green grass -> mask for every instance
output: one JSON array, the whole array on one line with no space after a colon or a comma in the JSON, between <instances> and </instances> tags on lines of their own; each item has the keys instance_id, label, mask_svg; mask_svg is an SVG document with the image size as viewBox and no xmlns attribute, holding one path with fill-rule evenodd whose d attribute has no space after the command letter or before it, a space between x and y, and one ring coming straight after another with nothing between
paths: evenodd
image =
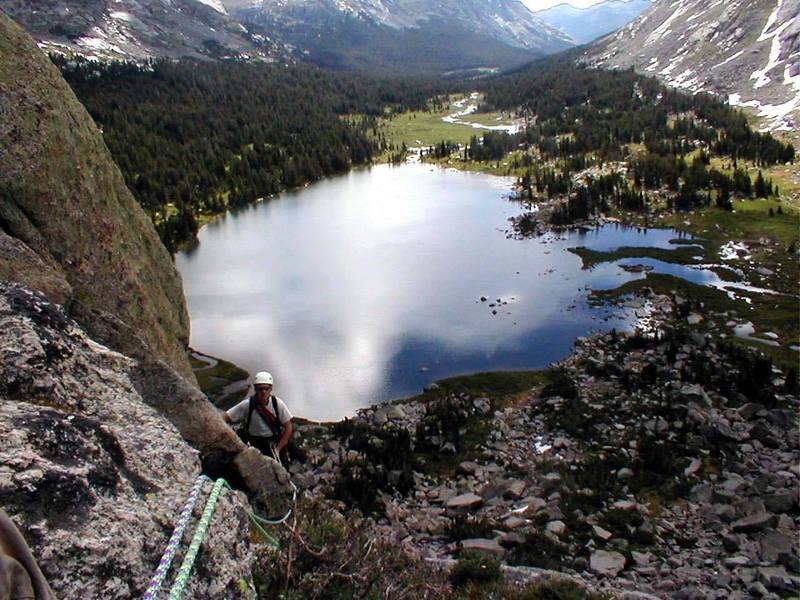
<instances>
[{"instance_id":1,"label":"green grass","mask_svg":"<svg viewBox=\"0 0 800 600\"><path fill-rule=\"evenodd\" d=\"M405 143L407 147L427 147L437 144L442 141L452 141L463 145L469 143L470 137L478 132L470 126L443 122L441 118L449 115L453 111L437 112L422 112L416 111L392 116L392 117L381 122L380 129L385 134L388 141L398 147Z\"/></svg>"},{"instance_id":2,"label":"green grass","mask_svg":"<svg viewBox=\"0 0 800 600\"><path fill-rule=\"evenodd\" d=\"M526 172L528 168L521 166L521 158L523 153L520 151L515 151L505 155L501 160L483 161L464 160L459 156L453 155L447 158L437 160L429 159L425 161L437 164L444 167L452 168L463 171L475 172L500 176L505 176L522 177ZM520 164L517 167L513 166L516 158Z\"/></svg>"},{"instance_id":3,"label":"green grass","mask_svg":"<svg viewBox=\"0 0 800 600\"><path fill-rule=\"evenodd\" d=\"M776 214L780 203L775 200L745 200L734 202L734 212L713 208L702 209L689 214L681 213L666 216L659 221L658 225L674 227L704 238L707 250L707 259L716 261L717 254L710 251L732 240L744 242L751 249L752 263L739 260L729 261L729 266L742 268L748 279L755 285L772 289L797 296L800 277L800 262L795 255L790 255L787 250L791 244L800 242L800 215L782 205L782 214ZM763 276L756 273L757 267L765 267L776 272L771 276ZM769 242L765 246L760 242L764 238ZM774 216L768 215L771 208Z\"/></svg>"},{"instance_id":4,"label":"green grass","mask_svg":"<svg viewBox=\"0 0 800 600\"><path fill-rule=\"evenodd\" d=\"M505 396L525 391L548 382L549 378L547 371L519 371L517 372L496 372L480 373L455 377L437 382L441 389L449 393L466 393L471 395L492 397Z\"/></svg>"},{"instance_id":5,"label":"green grass","mask_svg":"<svg viewBox=\"0 0 800 600\"><path fill-rule=\"evenodd\" d=\"M486 126L506 126L512 124L513 119L510 115L498 112L491 112L487 113L473 113L462 118L462 119L471 123L475 123Z\"/></svg>"},{"instance_id":6,"label":"green grass","mask_svg":"<svg viewBox=\"0 0 800 600\"><path fill-rule=\"evenodd\" d=\"M704 254L704 249L684 245L675 249L667 249L647 247L634 248L630 247L624 247L611 252L596 251L584 247L570 248L569 251L582 259L583 269L588 269L600 264L626 258L651 258L667 262L685 264L694 264L698 262L694 257Z\"/></svg>"},{"instance_id":7,"label":"green grass","mask_svg":"<svg viewBox=\"0 0 800 600\"><path fill-rule=\"evenodd\" d=\"M208 363L198 359L194 355L190 354L191 365L201 390L215 406L224 409L230 408L237 400L241 400L243 395L241 391L234 392L227 397L224 393L224 389L229 385L241 381L246 381L250 373L227 361L215 358L217 365L208 368Z\"/></svg>"},{"instance_id":8,"label":"green grass","mask_svg":"<svg viewBox=\"0 0 800 600\"><path fill-rule=\"evenodd\" d=\"M380 132L384 134L387 141L398 148L404 143L408 147L429 147L444 141L455 142L463 146L468 144L473 135L482 136L484 130L474 128L468 125L445 122L441 119L461 110L453 104L465 96L451 96L449 106L444 110L418 111L396 114L381 120L379 127ZM510 120L507 115L499 113L475 113L461 118L466 122L492 126L509 124Z\"/></svg>"},{"instance_id":9,"label":"green grass","mask_svg":"<svg viewBox=\"0 0 800 600\"><path fill-rule=\"evenodd\" d=\"M772 179L774 185L779 187L780 200L784 205L784 210L788 208L795 212L800 211L800 162L789 165L777 165L767 168L761 168L741 160L738 165L741 169L744 166L753 181L760 170L766 179ZM710 166L729 175L733 175L732 160L727 157L712 157ZM798 140L791 140L787 139L783 141L794 141L796 148Z\"/></svg>"},{"instance_id":10,"label":"green grass","mask_svg":"<svg viewBox=\"0 0 800 600\"><path fill-rule=\"evenodd\" d=\"M473 583L457 589L457 593L451 596L460 600L610 600L615 597L610 594L595 592L589 590L567 579L555 576L531 584L519 585L509 581L491 581L487 583Z\"/></svg>"}]
</instances>

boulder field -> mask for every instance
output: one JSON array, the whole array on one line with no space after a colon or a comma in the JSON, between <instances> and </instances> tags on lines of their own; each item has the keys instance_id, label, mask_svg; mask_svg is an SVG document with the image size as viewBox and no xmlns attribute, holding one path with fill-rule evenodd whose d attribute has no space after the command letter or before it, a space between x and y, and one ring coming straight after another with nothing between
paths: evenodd
<instances>
[{"instance_id":1,"label":"boulder field","mask_svg":"<svg viewBox=\"0 0 800 600\"><path fill-rule=\"evenodd\" d=\"M308 440L308 462L291 466L295 481L314 494L342 499L343 481L369 487L380 501L367 507L381 536L423 560L446 566L467 552L485 553L501 561L508 575L527 580L559 574L591 588L633 598L776 598L800 592L800 437L796 375L780 371L761 355L688 327L686 300L645 290L642 305L655 327L647 332L611 333L578 339L571 355L551 369L542 385L511 395L457 391L443 383L416 399L364 409L356 418L333 426L307 425L299 430ZM365 504L354 492L346 501Z\"/></svg>"}]
</instances>

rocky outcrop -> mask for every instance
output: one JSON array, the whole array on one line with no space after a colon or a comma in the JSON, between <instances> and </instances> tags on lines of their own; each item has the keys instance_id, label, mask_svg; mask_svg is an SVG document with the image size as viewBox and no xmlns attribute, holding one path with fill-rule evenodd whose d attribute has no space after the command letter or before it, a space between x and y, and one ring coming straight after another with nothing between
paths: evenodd
<instances>
[{"instance_id":1,"label":"rocky outcrop","mask_svg":"<svg viewBox=\"0 0 800 600\"><path fill-rule=\"evenodd\" d=\"M0 496L4 507L29 544L58 598L140 598L157 565L174 526L175 519L201 469L200 454L185 443L175 425L143 401L132 376L138 368L137 361L97 344L60 308L39 294L14 284L0 283L0 440ZM190 598L235 597L241 582L249 583L252 562L246 496L240 492L226 491L222 497L187 593Z\"/></svg>"},{"instance_id":2,"label":"rocky outcrop","mask_svg":"<svg viewBox=\"0 0 800 600\"><path fill-rule=\"evenodd\" d=\"M63 392L58 408L71 415L85 415L82 397L93 403L101 400L90 388L62 390L65 381L72 381L79 366L67 360L71 355L69 333L77 326L70 319L78 320L92 344L101 343L125 356L117 364L137 398L171 421L182 437L201 453L204 468L211 474L233 477L264 503L271 503L289 489L286 472L272 461L244 452L246 448L197 387L187 358L188 318L180 277L148 218L130 194L95 125L56 70L23 31L0 12L0 292L5 295L6 317L16 323L21 336L15 344L12 337L0 355L0 388L13 400L53 408L55 392ZM33 298L27 290L6 285L8 281L21 283L46 295L56 306ZM155 435L144 421L141 437ZM33 319L34 329L27 332L25 319Z\"/></svg>"},{"instance_id":3,"label":"rocky outcrop","mask_svg":"<svg viewBox=\"0 0 800 600\"><path fill-rule=\"evenodd\" d=\"M12 237L0 229L0 280L24 282L31 288L39 290L49 298L59 304L66 304L72 297L72 288L59 267L49 256L37 254L20 240Z\"/></svg>"},{"instance_id":4,"label":"rocky outcrop","mask_svg":"<svg viewBox=\"0 0 800 600\"><path fill-rule=\"evenodd\" d=\"M53 301L106 313L134 327L154 355L170 364L183 375L193 381L186 353L189 325L180 277L145 213L131 195L96 126L58 72L37 47L33 40L6 16L0 12L0 229L9 237L0 238L0 275L46 292ZM91 332L93 321L83 321L83 325ZM114 347L118 340L105 340Z\"/></svg>"}]
</instances>

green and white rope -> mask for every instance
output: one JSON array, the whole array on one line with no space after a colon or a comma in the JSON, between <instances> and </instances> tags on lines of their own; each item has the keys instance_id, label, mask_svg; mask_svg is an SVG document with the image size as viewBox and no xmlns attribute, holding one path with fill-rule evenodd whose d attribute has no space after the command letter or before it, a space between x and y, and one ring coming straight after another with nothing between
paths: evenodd
<instances>
[{"instance_id":1,"label":"green and white rope","mask_svg":"<svg viewBox=\"0 0 800 600\"><path fill-rule=\"evenodd\" d=\"M251 522L251 523L265 540L269 546L275 549L279 549L280 545L278 541L272 536L268 533L265 530L259 523L255 516L253 512L247 512L248 516Z\"/></svg>"},{"instance_id":2,"label":"green and white rope","mask_svg":"<svg viewBox=\"0 0 800 600\"><path fill-rule=\"evenodd\" d=\"M169 593L168 600L179 600L187 585L199 550L206 536L223 488L231 489L229 484L221 478L215 482L205 505L202 515ZM143 600L152 600L156 598L180 543L205 480L212 481L202 474L195 483L179 518L164 555L145 595ZM284 516L277 520L266 519L252 511L247 512L249 520L272 548L279 548L279 542L266 532L262 525L279 525L286 521L294 511L291 507ZM293 489L293 507L296 502L297 489L293 482L289 482Z\"/></svg>"},{"instance_id":3,"label":"green and white rope","mask_svg":"<svg viewBox=\"0 0 800 600\"><path fill-rule=\"evenodd\" d=\"M250 512L251 519L266 525L279 525L285 522L291 515L293 511L291 507L281 519L274 520L263 517L254 512ZM293 490L292 505L296 505L296 499L298 490L294 483L290 481L290 484Z\"/></svg>"},{"instance_id":4,"label":"green and white rope","mask_svg":"<svg viewBox=\"0 0 800 600\"><path fill-rule=\"evenodd\" d=\"M180 567L175 581L170 589L169 600L179 600L187 584L193 568L195 560L201 545L206 535L218 501L219 497L224 486L230 487L224 479L220 478L215 482L207 501L199 523L192 539L186 555Z\"/></svg>"}]
</instances>

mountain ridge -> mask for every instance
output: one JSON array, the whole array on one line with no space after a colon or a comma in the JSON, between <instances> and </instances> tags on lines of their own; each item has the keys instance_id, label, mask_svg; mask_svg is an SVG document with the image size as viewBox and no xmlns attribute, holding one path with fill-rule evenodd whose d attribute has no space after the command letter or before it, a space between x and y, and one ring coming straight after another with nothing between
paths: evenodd
<instances>
[{"instance_id":1,"label":"mountain ridge","mask_svg":"<svg viewBox=\"0 0 800 600\"><path fill-rule=\"evenodd\" d=\"M567 2L563 2L555 6L533 13L553 27L567 34L578 43L587 43L613 31L623 26L639 15L650 6L650 0L607 0L587 7L575 7Z\"/></svg>"},{"instance_id":2,"label":"mountain ridge","mask_svg":"<svg viewBox=\"0 0 800 600\"><path fill-rule=\"evenodd\" d=\"M545 24L518 0L493 0L489 2L442 0L427 2L420 0L316 0L308 2L298 0L262 1L245 6L237 0L225 4L230 12L244 22L255 23L276 34L294 47L297 56L323 65L350 68L376 67L408 70L401 61L426 68L431 73L482 67L506 68L518 65L542 55L568 48L572 45L568 37Z\"/></svg>"},{"instance_id":3,"label":"mountain ridge","mask_svg":"<svg viewBox=\"0 0 800 600\"><path fill-rule=\"evenodd\" d=\"M591 11L591 10L603 5L610 5L629 4L635 1L633 0L603 0L603 1L586 7L576 6L567 1L561 2L548 8L532 11L535 14L545 13L553 9L562 8L568 8L575 11L584 12Z\"/></svg>"},{"instance_id":4,"label":"mountain ridge","mask_svg":"<svg viewBox=\"0 0 800 600\"><path fill-rule=\"evenodd\" d=\"M407 63L402 70L413 72L418 64L426 74L481 68L506 69L574 45L568 36L548 26L518 0L431 0L261 0L253 3L239 0L118 0L111 4L101 0L89 0L77 7L64 0L0 0L0 8L21 24L46 51L101 60L131 60L139 62L153 58L183 58L225 60L302 60L336 68L396 71L404 58Z\"/></svg>"}]
</instances>

